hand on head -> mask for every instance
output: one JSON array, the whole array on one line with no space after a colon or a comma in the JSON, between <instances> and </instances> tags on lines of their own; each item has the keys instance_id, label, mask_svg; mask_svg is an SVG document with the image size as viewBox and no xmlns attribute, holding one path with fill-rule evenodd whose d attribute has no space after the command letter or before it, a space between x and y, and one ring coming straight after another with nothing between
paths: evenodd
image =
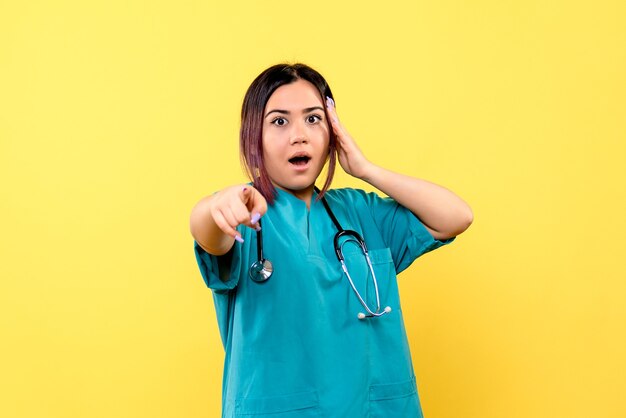
<instances>
[{"instance_id":1,"label":"hand on head","mask_svg":"<svg viewBox=\"0 0 626 418\"><path fill-rule=\"evenodd\" d=\"M336 138L336 146L338 159L341 166L344 170L348 174L361 179L366 175L367 171L371 164L366 158L354 140L340 121L339 121L334 102L331 98L326 97L326 109L330 126L334 133Z\"/></svg>"}]
</instances>

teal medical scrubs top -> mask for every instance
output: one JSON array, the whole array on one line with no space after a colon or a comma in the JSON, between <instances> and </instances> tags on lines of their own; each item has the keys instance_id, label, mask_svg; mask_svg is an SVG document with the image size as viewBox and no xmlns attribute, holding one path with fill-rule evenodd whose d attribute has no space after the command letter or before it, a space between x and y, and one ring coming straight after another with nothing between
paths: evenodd
<instances>
[{"instance_id":1,"label":"teal medical scrubs top","mask_svg":"<svg viewBox=\"0 0 626 418\"><path fill-rule=\"evenodd\" d=\"M352 289L334 252L333 239L337 231L321 201L315 201L315 193L308 211L305 203L289 193L278 189L276 199L262 219L264 257L273 262L274 272L268 281L259 284L249 279L249 267L257 258L256 232L248 227L238 226L245 243L236 242L228 254L216 257L207 253L194 241L195 253L202 276L213 295L220 333L225 350L222 408L222 417L304 418L309 417L375 417L395 418L422 417L410 352L402 315L396 276L421 255L453 241L435 240L417 217L393 200L355 189L336 189L326 192L326 200L343 228L357 231L365 240L378 282L381 310L390 305L391 312L377 318L357 319L357 313L365 311ZM377 307L371 274L360 248L352 241L343 246L347 266L354 283L372 310Z\"/></svg>"}]
</instances>

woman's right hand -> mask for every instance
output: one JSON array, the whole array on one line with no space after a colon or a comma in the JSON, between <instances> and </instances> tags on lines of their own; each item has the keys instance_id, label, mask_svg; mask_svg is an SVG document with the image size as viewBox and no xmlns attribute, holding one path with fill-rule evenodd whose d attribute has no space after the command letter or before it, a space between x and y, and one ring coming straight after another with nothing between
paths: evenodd
<instances>
[{"instance_id":1,"label":"woman's right hand","mask_svg":"<svg viewBox=\"0 0 626 418\"><path fill-rule=\"evenodd\" d=\"M231 186L221 190L211 197L210 204L210 213L215 223L223 233L231 237L240 242L244 242L236 228L239 225L244 225L256 230L259 230L258 220L267 212L267 204L266 200L257 189L247 184Z\"/></svg>"}]
</instances>

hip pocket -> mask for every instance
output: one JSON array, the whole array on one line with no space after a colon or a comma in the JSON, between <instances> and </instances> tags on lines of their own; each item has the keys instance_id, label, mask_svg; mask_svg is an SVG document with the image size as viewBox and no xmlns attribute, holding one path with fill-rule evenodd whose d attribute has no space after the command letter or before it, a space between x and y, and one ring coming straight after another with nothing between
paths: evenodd
<instances>
[{"instance_id":1,"label":"hip pocket","mask_svg":"<svg viewBox=\"0 0 626 418\"><path fill-rule=\"evenodd\" d=\"M370 418L390 418L394 417L413 418L423 418L421 407L414 378L407 381L389 384L379 384L370 386L369 396Z\"/></svg>"},{"instance_id":2,"label":"hip pocket","mask_svg":"<svg viewBox=\"0 0 626 418\"><path fill-rule=\"evenodd\" d=\"M250 398L237 400L235 406L235 417L241 417L254 416L266 418L278 417L283 418L294 418L298 417L307 418L317 418L321 417L318 395L316 391L312 391L286 395L261 398Z\"/></svg>"}]
</instances>

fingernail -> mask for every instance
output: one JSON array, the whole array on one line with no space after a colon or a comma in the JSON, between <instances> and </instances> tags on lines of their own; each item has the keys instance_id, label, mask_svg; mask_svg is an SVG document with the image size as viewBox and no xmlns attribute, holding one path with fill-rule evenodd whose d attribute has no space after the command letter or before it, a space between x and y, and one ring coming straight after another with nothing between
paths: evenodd
<instances>
[{"instance_id":1,"label":"fingernail","mask_svg":"<svg viewBox=\"0 0 626 418\"><path fill-rule=\"evenodd\" d=\"M261 230L261 226L257 224L256 226L255 224L255 229L257 232Z\"/></svg>"},{"instance_id":2,"label":"fingernail","mask_svg":"<svg viewBox=\"0 0 626 418\"><path fill-rule=\"evenodd\" d=\"M246 192L247 191L247 187L243 187L243 192Z\"/></svg>"},{"instance_id":3,"label":"fingernail","mask_svg":"<svg viewBox=\"0 0 626 418\"><path fill-rule=\"evenodd\" d=\"M259 220L261 216L261 214L257 212L258 213L254 213L251 218L251 222L252 224L256 224Z\"/></svg>"},{"instance_id":4,"label":"fingernail","mask_svg":"<svg viewBox=\"0 0 626 418\"><path fill-rule=\"evenodd\" d=\"M237 235L236 237L235 235L235 240L239 242L239 243L243 243L244 242L243 238L239 235Z\"/></svg>"},{"instance_id":5,"label":"fingernail","mask_svg":"<svg viewBox=\"0 0 626 418\"><path fill-rule=\"evenodd\" d=\"M327 107L334 107L334 103L335 104L333 99L328 96L326 96L326 103Z\"/></svg>"}]
</instances>

